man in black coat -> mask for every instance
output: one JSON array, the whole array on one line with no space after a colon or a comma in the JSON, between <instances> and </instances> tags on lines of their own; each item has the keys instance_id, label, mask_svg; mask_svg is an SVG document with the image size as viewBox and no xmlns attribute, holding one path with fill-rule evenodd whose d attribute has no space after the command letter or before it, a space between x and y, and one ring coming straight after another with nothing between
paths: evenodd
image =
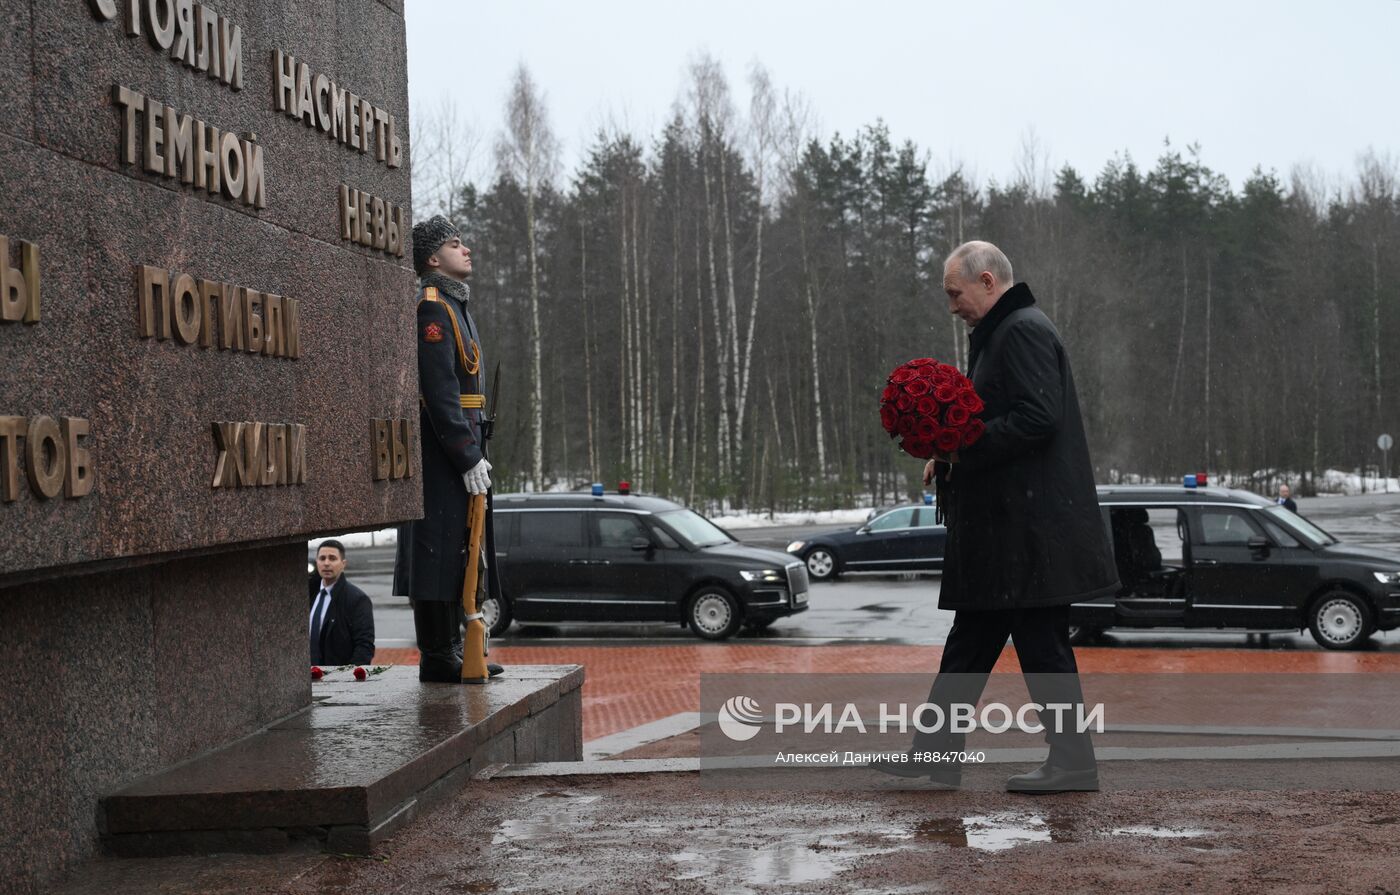
<instances>
[{"instance_id":1,"label":"man in black coat","mask_svg":"<svg viewBox=\"0 0 1400 895\"><path fill-rule=\"evenodd\" d=\"M471 255L452 222L439 214L412 227L414 262L420 281L417 306L417 335L420 412L421 479L424 490L424 518L400 527L393 590L412 599L422 681L460 683L462 663L462 591L465 577L469 494L489 494L491 464L485 457L482 419L485 406L483 356L479 334L469 310L470 294L466 281L472 273ZM500 599L495 570L494 536L488 501L482 568L488 584L487 595ZM490 665L490 674L500 674L500 666Z\"/></svg>"},{"instance_id":2,"label":"man in black coat","mask_svg":"<svg viewBox=\"0 0 1400 895\"><path fill-rule=\"evenodd\" d=\"M309 579L310 614L309 619L310 665L364 665L372 662L375 651L375 638L372 602L364 592L345 578L344 571L347 561L343 544L336 540L325 540L318 547L316 561L318 575Z\"/></svg>"},{"instance_id":3,"label":"man in black coat","mask_svg":"<svg viewBox=\"0 0 1400 895\"><path fill-rule=\"evenodd\" d=\"M936 478L948 529L939 606L957 611L929 702L939 706L975 704L1009 637L1013 642L1034 703L1083 703L1068 627L1069 604L1117 593L1117 572L1100 513L1090 457L1069 361L1052 322L1038 309L1027 285L1015 284L1009 259L991 243L971 242L957 248L944 263L944 286L952 312L971 327L968 375L984 402L985 434L972 447L929 461L924 483ZM1051 754L1040 769L1008 779L1008 791L1042 792L1098 789L1096 766L1089 734L1075 732L1072 713L1066 713L1068 732L1053 731L1054 714L1041 713ZM959 767L913 763L880 765L878 769L901 776L928 776L946 785L958 785ZM961 751L964 737L944 731L916 736L914 751Z\"/></svg>"}]
</instances>

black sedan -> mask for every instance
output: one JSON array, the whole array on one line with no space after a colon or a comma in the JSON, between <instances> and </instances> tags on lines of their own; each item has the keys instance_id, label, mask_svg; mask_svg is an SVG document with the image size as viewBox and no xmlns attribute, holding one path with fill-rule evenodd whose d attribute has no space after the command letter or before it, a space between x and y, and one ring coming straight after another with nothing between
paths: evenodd
<instances>
[{"instance_id":1,"label":"black sedan","mask_svg":"<svg viewBox=\"0 0 1400 895\"><path fill-rule=\"evenodd\" d=\"M761 631L776 620L808 609L808 576L802 564L784 553L741 544L701 515L670 501L641 495L537 494L504 494L494 499L496 541L504 601L488 600L481 609L492 634L504 632L514 620L529 623L628 622L679 623L703 639L724 640L743 627Z\"/></svg>"},{"instance_id":2,"label":"black sedan","mask_svg":"<svg viewBox=\"0 0 1400 895\"><path fill-rule=\"evenodd\" d=\"M886 510L857 528L825 533L788 544L787 551L803 560L811 580L826 580L848 572L882 572L937 571L942 569L947 529L936 521L935 507L929 505L911 504Z\"/></svg>"},{"instance_id":3,"label":"black sedan","mask_svg":"<svg viewBox=\"0 0 1400 895\"><path fill-rule=\"evenodd\" d=\"M1400 555L1344 544L1306 519L1252 493L1224 488L1142 487L1100 487L1098 495L1106 528L1110 534L1122 587L1116 595L1071 606L1071 639L1088 640L1101 631L1161 628L1267 631L1309 630L1318 644L1331 650L1360 648L1374 632L1400 628Z\"/></svg>"}]
</instances>

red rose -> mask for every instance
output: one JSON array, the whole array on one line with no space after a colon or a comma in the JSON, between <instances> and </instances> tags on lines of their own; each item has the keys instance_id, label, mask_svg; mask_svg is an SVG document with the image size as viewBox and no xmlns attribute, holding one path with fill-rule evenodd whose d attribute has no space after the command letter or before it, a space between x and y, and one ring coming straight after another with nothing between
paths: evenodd
<instances>
[{"instance_id":1,"label":"red rose","mask_svg":"<svg viewBox=\"0 0 1400 895\"><path fill-rule=\"evenodd\" d=\"M354 678L358 681L365 681L368 675L364 667L356 666L353 672Z\"/></svg>"},{"instance_id":2,"label":"red rose","mask_svg":"<svg viewBox=\"0 0 1400 895\"><path fill-rule=\"evenodd\" d=\"M970 446L980 439L985 432L985 424L979 419L972 419L968 424L963 431L961 441L961 446L965 448Z\"/></svg>"},{"instance_id":3,"label":"red rose","mask_svg":"<svg viewBox=\"0 0 1400 895\"><path fill-rule=\"evenodd\" d=\"M906 416L902 416L898 419L896 430L899 434L907 437L913 434L914 428L914 420L910 417Z\"/></svg>"},{"instance_id":4,"label":"red rose","mask_svg":"<svg viewBox=\"0 0 1400 895\"><path fill-rule=\"evenodd\" d=\"M902 449L911 456L921 459L928 459L931 455L933 446L930 442L919 439L906 439L901 445Z\"/></svg>"},{"instance_id":5,"label":"red rose","mask_svg":"<svg viewBox=\"0 0 1400 895\"><path fill-rule=\"evenodd\" d=\"M908 394L901 393L895 399L894 403L895 407L901 414L907 413L915 407L916 403L916 398Z\"/></svg>"},{"instance_id":6,"label":"red rose","mask_svg":"<svg viewBox=\"0 0 1400 895\"><path fill-rule=\"evenodd\" d=\"M880 408L880 414L882 426L887 432L892 434L896 431L896 427L899 417L898 413L894 407L887 404Z\"/></svg>"},{"instance_id":7,"label":"red rose","mask_svg":"<svg viewBox=\"0 0 1400 895\"><path fill-rule=\"evenodd\" d=\"M967 408L959 404L951 404L946 409L944 415L944 422L951 427L962 428L967 424L971 416Z\"/></svg>"},{"instance_id":8,"label":"red rose","mask_svg":"<svg viewBox=\"0 0 1400 895\"><path fill-rule=\"evenodd\" d=\"M889 379L891 383L902 384L917 378L918 374L914 369L904 366L902 366L893 371Z\"/></svg>"},{"instance_id":9,"label":"red rose","mask_svg":"<svg viewBox=\"0 0 1400 895\"><path fill-rule=\"evenodd\" d=\"M908 365L918 367L935 367L939 364L932 358L918 358L908 362Z\"/></svg>"},{"instance_id":10,"label":"red rose","mask_svg":"<svg viewBox=\"0 0 1400 895\"><path fill-rule=\"evenodd\" d=\"M888 402L894 399L894 398L898 392L898 388L892 384L886 386L881 393L881 402Z\"/></svg>"},{"instance_id":11,"label":"red rose","mask_svg":"<svg viewBox=\"0 0 1400 895\"><path fill-rule=\"evenodd\" d=\"M931 396L925 396L918 399L916 406L916 410L921 416L932 417L938 413L939 406L936 400Z\"/></svg>"},{"instance_id":12,"label":"red rose","mask_svg":"<svg viewBox=\"0 0 1400 895\"><path fill-rule=\"evenodd\" d=\"M966 409L973 414L980 413L984 408L984 404L981 398L977 395L975 391L970 388L960 393L957 399L958 405Z\"/></svg>"},{"instance_id":13,"label":"red rose","mask_svg":"<svg viewBox=\"0 0 1400 895\"><path fill-rule=\"evenodd\" d=\"M958 390L956 386L951 383L944 383L937 386L934 391L934 397L942 404L950 404L956 401L958 396Z\"/></svg>"},{"instance_id":14,"label":"red rose","mask_svg":"<svg viewBox=\"0 0 1400 895\"><path fill-rule=\"evenodd\" d=\"M931 389L929 383L922 379L915 379L903 384L903 390L909 395L916 397L927 395Z\"/></svg>"},{"instance_id":15,"label":"red rose","mask_svg":"<svg viewBox=\"0 0 1400 895\"><path fill-rule=\"evenodd\" d=\"M925 417L919 419L916 423L914 429L916 435L919 439L924 440L932 441L935 436L938 432L938 426L932 419Z\"/></svg>"},{"instance_id":16,"label":"red rose","mask_svg":"<svg viewBox=\"0 0 1400 895\"><path fill-rule=\"evenodd\" d=\"M961 443L961 439L959 433L952 429L943 429L938 435L934 441L934 446L941 452L947 454L957 450Z\"/></svg>"},{"instance_id":17,"label":"red rose","mask_svg":"<svg viewBox=\"0 0 1400 895\"><path fill-rule=\"evenodd\" d=\"M310 671L312 680L320 680L323 676L324 673L320 667L316 666L311 666Z\"/></svg>"}]
</instances>

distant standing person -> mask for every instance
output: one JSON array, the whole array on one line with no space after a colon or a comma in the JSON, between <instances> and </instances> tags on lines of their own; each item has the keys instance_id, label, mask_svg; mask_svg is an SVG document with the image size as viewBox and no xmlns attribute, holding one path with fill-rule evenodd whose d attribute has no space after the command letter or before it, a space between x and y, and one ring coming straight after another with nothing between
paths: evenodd
<instances>
[{"instance_id":1,"label":"distant standing person","mask_svg":"<svg viewBox=\"0 0 1400 895\"><path fill-rule=\"evenodd\" d=\"M375 635L372 602L362 590L348 581L344 575L347 560L343 544L336 540L326 540L319 544L316 557L317 575L309 580L310 615L309 620L310 665L364 665L372 662L375 651Z\"/></svg>"},{"instance_id":2,"label":"distant standing person","mask_svg":"<svg viewBox=\"0 0 1400 895\"><path fill-rule=\"evenodd\" d=\"M1276 503L1288 510L1296 514L1298 511L1296 502L1291 497L1291 490L1287 483L1280 485Z\"/></svg>"},{"instance_id":3,"label":"distant standing person","mask_svg":"<svg viewBox=\"0 0 1400 895\"><path fill-rule=\"evenodd\" d=\"M489 499L491 463L485 458L482 419L485 404L483 358L480 337L469 309L471 295L467 282L473 270L471 253L453 223L441 214L415 224L412 231L414 267L421 280L417 303L417 360L420 394L420 440L424 517L400 528L394 578L394 592L411 597L419 655L419 678L425 682L461 683L464 615L462 595L466 571L469 495L488 495L482 565L491 594L499 597ZM500 674L500 666L488 665L490 675Z\"/></svg>"}]
</instances>

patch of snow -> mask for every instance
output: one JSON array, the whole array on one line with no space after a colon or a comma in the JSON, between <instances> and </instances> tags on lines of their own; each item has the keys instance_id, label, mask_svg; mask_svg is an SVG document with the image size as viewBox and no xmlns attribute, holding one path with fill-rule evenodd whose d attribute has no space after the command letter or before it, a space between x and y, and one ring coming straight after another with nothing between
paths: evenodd
<instances>
[{"instance_id":1,"label":"patch of snow","mask_svg":"<svg viewBox=\"0 0 1400 895\"><path fill-rule=\"evenodd\" d=\"M865 522L870 512L870 507L842 510L768 513L756 512L734 512L712 516L711 521L724 528L731 529L744 529L777 526L827 525L831 526L860 524Z\"/></svg>"}]
</instances>

